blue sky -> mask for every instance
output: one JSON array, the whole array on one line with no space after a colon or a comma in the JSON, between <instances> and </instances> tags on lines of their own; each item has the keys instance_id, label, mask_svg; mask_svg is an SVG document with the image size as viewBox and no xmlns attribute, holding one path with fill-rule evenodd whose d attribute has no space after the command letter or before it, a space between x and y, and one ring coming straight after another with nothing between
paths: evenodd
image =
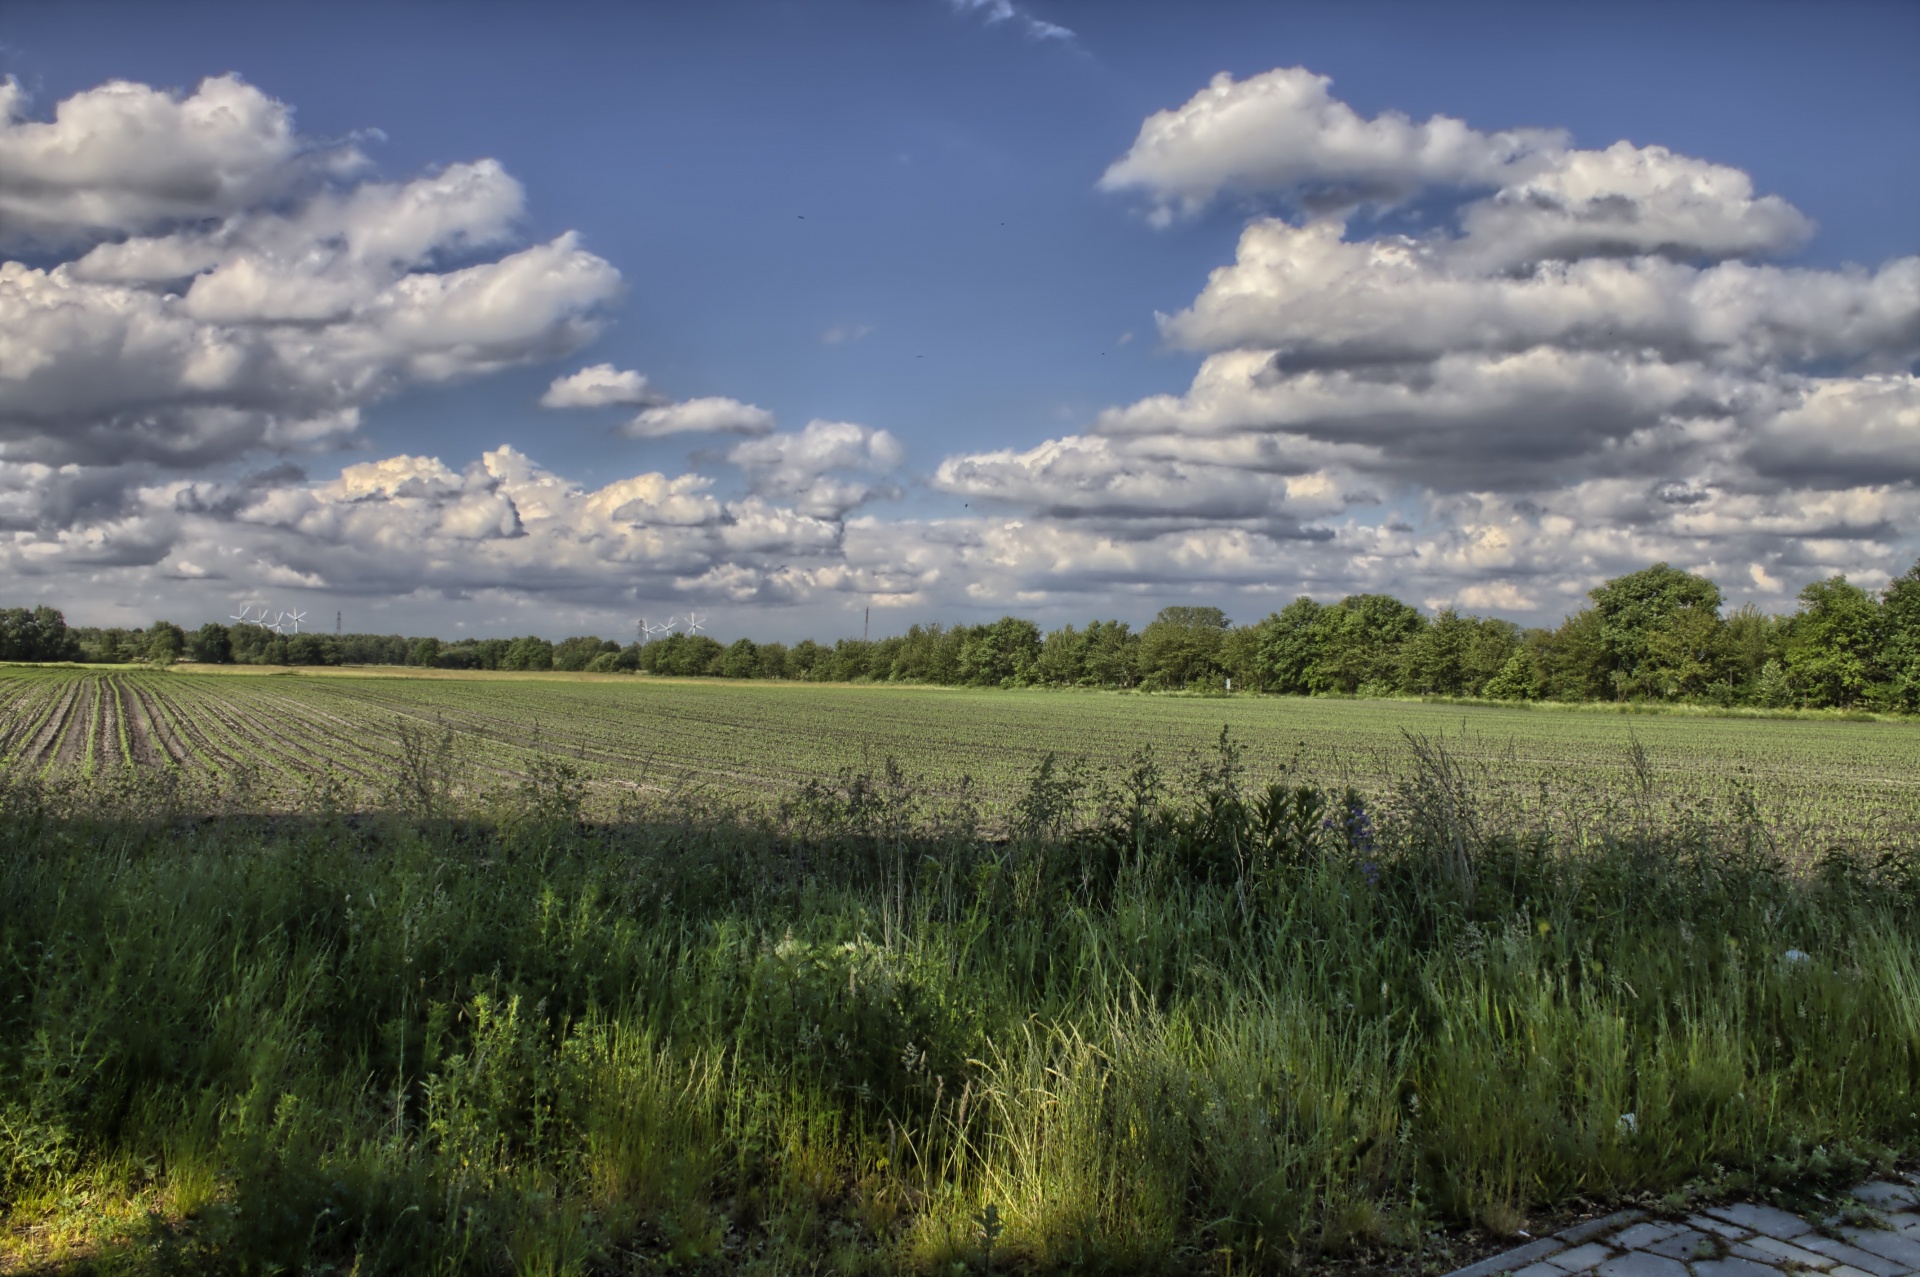
<instances>
[{"instance_id":1,"label":"blue sky","mask_svg":"<svg viewBox=\"0 0 1920 1277\"><path fill-rule=\"evenodd\" d=\"M1659 148L1750 180L1753 198L1776 197L1802 216L1744 240L1643 244L1649 260L1801 270L1793 286L1828 291L1850 262L1872 273L1920 251L1920 8L1911 5L1026 5L1001 18L991 4L11 5L0 28L0 71L19 85L12 130L47 125L59 104L119 80L180 99L228 73L290 112L307 151L351 145L365 157L354 173L280 186L251 204L103 220L81 236L51 231L45 209L17 211L0 250L24 269L74 270L99 245L285 211L321 181L340 191L493 159L523 191L510 240L437 244L414 274L495 262L503 253L577 231L579 249L619 275L616 290L597 277L550 326L516 334L520 346L453 364L383 365L360 390L320 406L357 414L350 425L287 424L293 409L262 409L253 387L219 410L280 413L187 445L114 435L166 392L131 388L123 400L7 398L0 361L0 586L12 599L53 599L80 619L209 615L240 597L351 611L368 629L614 631L636 614L695 607L764 636L832 635L876 605L876 621L1113 615L1140 622L1164 602L1213 601L1250 620L1303 590L1330 598L1354 589L1550 621L1603 576L1659 556L1716 573L1735 596L1780 606L1815 575L1844 570L1871 584L1913 562L1920 419L1911 398L1916 323L1903 275L1844 305L1880 309L1881 324L1855 341L1792 353L1703 358L1692 348L1666 351L1658 368L1675 388L1643 421L1571 427L1585 401L1542 393L1537 419L1480 426L1503 409L1398 394L1391 426L1372 408L1235 407L1229 427L1186 410L1143 433L1119 422L1133 406L1184 396L1205 360L1274 349L1272 331L1167 338L1155 315L1178 315L1200 301L1251 221L1338 218L1349 244L1460 235L1462 212L1510 180L1408 162L1423 175L1328 212L1308 189L1355 175L1322 152L1306 178L1264 179L1274 159L1245 149L1221 160L1225 176L1157 227L1149 214L1176 193L1169 160L1099 189L1147 120L1192 101L1218 72L1240 85L1294 67L1332 80L1326 94L1362 119L1452 117L1483 136L1510 129L1559 130L1553 154L1597 154L1612 143ZM649 435L623 427L647 403L542 408L554 378L607 363L647 378L648 395L733 400L772 414L775 431ZM505 444L578 493L653 474L687 507L623 505L615 527L549 508L481 455ZM408 456L436 460L458 480L369 478L342 496L342 470ZM1474 268L1491 279L1542 264L1622 259L1620 245ZM0 148L0 177L45 182L46 150ZM1537 444L1538 471L1475 482L1476 448L1492 448L1488 471ZM1835 412L1860 435L1843 459L1809 450ZM1631 462L1618 459L1676 421L1715 419ZM1562 331L1513 338L1501 350L1586 349ZM46 312L0 310L30 344ZM806 437L806 422L853 423L868 433ZM1593 449L1563 445L1581 427L1608 436ZM1316 298L1276 299L1312 318Z\"/></svg>"}]
</instances>

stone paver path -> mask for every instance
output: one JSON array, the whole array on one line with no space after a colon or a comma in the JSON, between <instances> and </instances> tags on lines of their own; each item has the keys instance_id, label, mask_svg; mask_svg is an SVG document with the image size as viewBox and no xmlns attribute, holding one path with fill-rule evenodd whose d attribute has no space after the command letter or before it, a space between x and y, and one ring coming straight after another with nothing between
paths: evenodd
<instances>
[{"instance_id":1,"label":"stone paver path","mask_svg":"<svg viewBox=\"0 0 1920 1277\"><path fill-rule=\"evenodd\" d=\"M1653 1219L1639 1211L1627 1211L1587 1222L1456 1271L1449 1277L1567 1277L1576 1273L1599 1277L1780 1277L1792 1273L1840 1277L1920 1277L1920 1177L1907 1176L1897 1181L1873 1181L1853 1191L1877 1227L1843 1223L1824 1228L1769 1206L1741 1204L1710 1208L1679 1221Z\"/></svg>"}]
</instances>

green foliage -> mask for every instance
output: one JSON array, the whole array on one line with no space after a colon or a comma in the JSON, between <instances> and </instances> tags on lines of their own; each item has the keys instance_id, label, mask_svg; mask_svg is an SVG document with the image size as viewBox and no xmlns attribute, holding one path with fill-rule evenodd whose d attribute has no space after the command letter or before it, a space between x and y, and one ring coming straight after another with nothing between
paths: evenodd
<instances>
[{"instance_id":1,"label":"green foliage","mask_svg":"<svg viewBox=\"0 0 1920 1277\"><path fill-rule=\"evenodd\" d=\"M1540 694L1541 679L1531 652L1525 648L1516 648L1497 672L1482 688L1482 694L1491 700L1535 700Z\"/></svg>"},{"instance_id":2,"label":"green foliage","mask_svg":"<svg viewBox=\"0 0 1920 1277\"><path fill-rule=\"evenodd\" d=\"M1185 689L1198 686L1223 686L1228 670L1224 660L1224 643L1231 622L1219 608L1179 606L1163 608L1141 634L1137 660L1143 676L1143 686L1152 689Z\"/></svg>"},{"instance_id":3,"label":"green foliage","mask_svg":"<svg viewBox=\"0 0 1920 1277\"><path fill-rule=\"evenodd\" d=\"M1848 707L1866 700L1879 677L1880 611L1877 599L1841 575L1806 586L1798 596L1803 606L1793 623L1787 645L1787 674L1800 700L1810 705Z\"/></svg>"},{"instance_id":4,"label":"green foliage","mask_svg":"<svg viewBox=\"0 0 1920 1277\"><path fill-rule=\"evenodd\" d=\"M1385 594L1351 595L1319 613L1314 632L1314 659L1307 675L1311 691L1353 693L1363 689L1392 691L1398 683L1398 667L1404 645L1423 628L1425 621L1415 609Z\"/></svg>"},{"instance_id":5,"label":"green foliage","mask_svg":"<svg viewBox=\"0 0 1920 1277\"><path fill-rule=\"evenodd\" d=\"M1882 639L1880 662L1888 679L1887 698L1889 705L1909 713L1920 712L1920 560L1907 573L1891 582L1885 590L1880 618Z\"/></svg>"},{"instance_id":6,"label":"green foliage","mask_svg":"<svg viewBox=\"0 0 1920 1277\"><path fill-rule=\"evenodd\" d=\"M666 676L704 676L721 673L725 651L717 641L702 635L676 633L659 640L642 645L636 654L636 668L647 673Z\"/></svg>"},{"instance_id":7,"label":"green foliage","mask_svg":"<svg viewBox=\"0 0 1920 1277\"><path fill-rule=\"evenodd\" d=\"M1263 635L1258 647L1257 662L1265 688L1273 692L1301 695L1314 691L1313 681L1321 614L1326 609L1313 599L1302 596L1277 613L1271 615L1263 625Z\"/></svg>"},{"instance_id":8,"label":"green foliage","mask_svg":"<svg viewBox=\"0 0 1920 1277\"><path fill-rule=\"evenodd\" d=\"M498 664L499 669L535 671L553 669L554 644L537 636L525 636L511 641Z\"/></svg>"},{"instance_id":9,"label":"green foliage","mask_svg":"<svg viewBox=\"0 0 1920 1277\"><path fill-rule=\"evenodd\" d=\"M81 657L80 643L68 629L62 612L43 605L33 609L15 608L0 610L0 660L17 661L68 661Z\"/></svg>"},{"instance_id":10,"label":"green foliage","mask_svg":"<svg viewBox=\"0 0 1920 1277\"><path fill-rule=\"evenodd\" d=\"M1590 592L1597 624L1594 641L1617 699L1647 696L1670 699L1695 694L1716 677L1721 662L1719 609L1723 599L1718 586L1705 578L1660 564L1609 581Z\"/></svg>"},{"instance_id":11,"label":"green foliage","mask_svg":"<svg viewBox=\"0 0 1920 1277\"><path fill-rule=\"evenodd\" d=\"M988 626L976 627L968 631L961 645L957 672L958 681L973 686L1018 686L1030 683L1041 652L1042 640L1037 625L1021 618L1006 616Z\"/></svg>"},{"instance_id":12,"label":"green foliage","mask_svg":"<svg viewBox=\"0 0 1920 1277\"><path fill-rule=\"evenodd\" d=\"M1106 772L1045 761L1028 779L1024 819L1004 840L983 839L899 768L842 774L774 823L658 808L606 824L582 820L576 763L553 751L483 818L444 783L461 748L438 729L412 730L417 781L395 798L415 813L154 816L151 805L78 804L14 771L0 793L0 1181L11 1223L0 1261L26 1270L71 1267L62 1237L101 1271L501 1272L949 1272L982 1262L1007 1271L1291 1271L1318 1254L1451 1267L1424 1249L1447 1223L1514 1227L1536 1211L1692 1190L1765 1189L1820 1165L1867 1168L1920 1150L1920 847L1876 836L1811 856L1746 802L1670 804L1644 751L1628 761L1649 779L1626 806L1597 793L1536 810L1489 801L1491 774L1418 737L1391 792L1368 796L1298 774L1258 777L1229 733L1188 777L1168 782L1148 755Z\"/></svg>"},{"instance_id":13,"label":"green foliage","mask_svg":"<svg viewBox=\"0 0 1920 1277\"><path fill-rule=\"evenodd\" d=\"M145 659L156 665L170 665L185 654L186 644L186 633L178 626L168 621L155 621L146 631Z\"/></svg>"},{"instance_id":14,"label":"green foliage","mask_svg":"<svg viewBox=\"0 0 1920 1277\"><path fill-rule=\"evenodd\" d=\"M550 659L552 669L564 671L584 671L596 660L604 655L617 654L620 650L619 644L592 636L581 636L569 638L553 646Z\"/></svg>"},{"instance_id":15,"label":"green foliage","mask_svg":"<svg viewBox=\"0 0 1920 1277\"><path fill-rule=\"evenodd\" d=\"M1042 632L1033 622L1012 615L985 625L913 624L901 635L788 645L741 638L726 647L703 635L680 634L624 647L598 637L439 640L388 635L278 635L256 624L204 625L191 641L165 621L145 630L66 628L53 609L1 613L0 651L61 653L16 659L84 659L109 663L188 656L211 663L318 665L397 664L460 670L553 670L819 682L904 682L954 686L1140 689L1218 695L1237 692L1575 701L1653 701L1764 708L1871 708L1920 713L1920 563L1877 598L1840 578L1808 585L1793 616L1769 616L1748 605L1723 618L1717 584L1661 563L1608 581L1590 592L1592 603L1549 631L1443 608L1430 619L1390 595L1353 595L1328 605L1303 596L1255 624L1234 626L1218 607L1165 607L1141 633L1114 619Z\"/></svg>"}]
</instances>

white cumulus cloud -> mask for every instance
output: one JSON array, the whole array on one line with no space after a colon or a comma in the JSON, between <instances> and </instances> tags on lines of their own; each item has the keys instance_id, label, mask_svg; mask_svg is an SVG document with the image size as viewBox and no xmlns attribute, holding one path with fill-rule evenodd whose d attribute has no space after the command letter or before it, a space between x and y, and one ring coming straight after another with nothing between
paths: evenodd
<instances>
[{"instance_id":1,"label":"white cumulus cloud","mask_svg":"<svg viewBox=\"0 0 1920 1277\"><path fill-rule=\"evenodd\" d=\"M231 460L259 451L313 451L352 441L364 406L410 383L443 381L564 354L594 336L601 311L622 293L619 272L568 234L513 249L525 193L496 162L481 159L402 182L378 182L292 131L290 110L234 77L221 77L182 97L121 81L68 98L45 124L22 119L17 85L0 97L0 218L18 233L42 236L58 225L96 239L50 267L0 262L0 459L96 465L142 460L185 466Z\"/></svg>"},{"instance_id":2,"label":"white cumulus cloud","mask_svg":"<svg viewBox=\"0 0 1920 1277\"><path fill-rule=\"evenodd\" d=\"M600 363L554 379L540 400L541 406L552 408L591 408L612 405L657 406L666 399L650 385L647 377L637 371L616 369L611 363Z\"/></svg>"},{"instance_id":3,"label":"white cumulus cloud","mask_svg":"<svg viewBox=\"0 0 1920 1277\"><path fill-rule=\"evenodd\" d=\"M768 410L730 398L715 396L659 405L643 411L623 427L623 433L635 438L648 438L687 433L709 433L754 436L766 435L775 429L775 418Z\"/></svg>"},{"instance_id":4,"label":"white cumulus cloud","mask_svg":"<svg viewBox=\"0 0 1920 1277\"><path fill-rule=\"evenodd\" d=\"M1483 132L1450 117L1364 116L1332 96L1326 79L1295 67L1237 81L1222 75L1183 106L1154 115L1101 181L1106 190L1145 192L1163 226L1228 195L1278 199L1297 219L1257 216L1191 305L1159 320L1167 341L1205 356L1188 389L1106 409L1079 435L943 459L932 484L1006 513L947 538L942 573L980 573L969 586L1021 598L1119 580L1249 593L1388 589L1410 598L1517 609L1550 621L1600 578L1663 558L1752 589L1771 606L1810 577L1845 570L1868 585L1904 568L1920 548L1920 256L1865 269L1824 270L1751 260L1792 250L1812 232L1807 218L1738 169L1644 144L1579 150L1558 130ZM1354 231L1358 205L1406 200L1431 188L1457 189L1460 203L1416 232Z\"/></svg>"}]
</instances>

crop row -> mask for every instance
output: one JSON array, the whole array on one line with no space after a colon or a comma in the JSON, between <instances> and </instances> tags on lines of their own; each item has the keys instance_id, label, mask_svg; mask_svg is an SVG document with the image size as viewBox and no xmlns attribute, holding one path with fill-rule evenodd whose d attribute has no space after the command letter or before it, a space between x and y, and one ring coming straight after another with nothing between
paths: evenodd
<instances>
[{"instance_id":1,"label":"crop row","mask_svg":"<svg viewBox=\"0 0 1920 1277\"><path fill-rule=\"evenodd\" d=\"M1290 774L1377 791L1405 776L1412 741L1442 741L1482 795L1539 808L1645 799L1719 806L1736 795L1774 825L1806 835L1876 829L1920 831L1920 724L1644 716L1561 710L1493 709L1434 703L1258 697L1229 699L907 688L618 680L282 677L0 668L0 764L41 774L97 775L104 766L168 767L291 799L326 774L370 797L389 785L401 756L403 727L430 738L450 730L466 781L483 787L522 777L536 758L562 758L602 787L700 790L765 803L805 779L881 770L891 757L932 793L974 792L991 806L1011 801L1047 754L1113 769L1148 747L1163 773L1176 778L1212 756L1223 724L1239 744L1250 781Z\"/></svg>"}]
</instances>

